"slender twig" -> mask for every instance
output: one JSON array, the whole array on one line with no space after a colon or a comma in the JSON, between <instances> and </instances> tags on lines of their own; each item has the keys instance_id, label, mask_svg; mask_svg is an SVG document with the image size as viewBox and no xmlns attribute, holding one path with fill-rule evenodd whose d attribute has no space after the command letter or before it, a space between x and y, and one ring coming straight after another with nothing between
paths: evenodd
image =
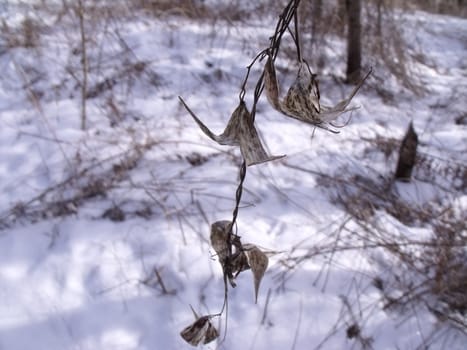
<instances>
[{"instance_id":1,"label":"slender twig","mask_svg":"<svg viewBox=\"0 0 467 350\"><path fill-rule=\"evenodd\" d=\"M298 40L298 20L297 11L300 0L291 0L285 8L279 18L274 34L270 39L270 43L269 47L259 52L247 67L247 71L240 90L239 96L240 102L244 101L247 83L250 76L251 69L256 62L260 61L269 55L274 60L278 53L282 37L289 27L291 22L295 17L295 22L296 32L294 40L296 44L298 57L301 58L300 48L300 44ZM228 309L228 281L233 287L232 261L234 257L233 250L234 245L238 250L239 240L239 236L232 231L236 224L243 191L243 185L246 177L247 169L246 161L244 159L240 168L239 183L236 192L236 201L232 216L232 220L228 229L227 243L228 249L228 253L224 265L224 301L219 316L223 311ZM258 102L264 89L264 73L259 77L255 86L253 103L251 111L250 118L247 122L253 124L255 120L256 108Z\"/></svg>"},{"instance_id":2,"label":"slender twig","mask_svg":"<svg viewBox=\"0 0 467 350\"><path fill-rule=\"evenodd\" d=\"M228 300L229 282L232 287L235 287L233 272L234 272L234 260L242 251L242 247L239 236L234 232L239 212L247 170L246 160L244 158L239 170L239 182L236 190L235 199L235 205L232 214L232 219L227 229L227 255L224 259L223 264L224 299L223 304L219 313L210 315L210 317L220 317L224 312L228 315ZM244 103L244 99L246 94L246 88L252 67L258 62L269 56L274 60L278 53L282 37L288 29L292 19L295 18L296 33L294 37L298 38L298 16L296 14L300 0L290 0L279 17L274 34L270 39L270 43L269 47L260 51L246 68L247 70L241 86L239 95L240 103ZM253 103L251 111L246 122L252 127L255 120L256 108L258 102L264 89L264 71L259 77L256 83L253 96ZM301 57L299 40L293 38L296 43L298 57ZM227 330L227 316L226 318L225 330ZM235 253L232 251L235 246ZM270 296L268 292L268 302Z\"/></svg>"},{"instance_id":3,"label":"slender twig","mask_svg":"<svg viewBox=\"0 0 467 350\"><path fill-rule=\"evenodd\" d=\"M78 7L76 10L79 20L80 35L81 45L81 66L82 70L81 93L81 129L84 130L86 129L86 121L87 117L86 112L86 101L88 77L88 65L86 40L87 40L85 32L84 23L84 14L85 10L83 0L78 0Z\"/></svg>"}]
</instances>

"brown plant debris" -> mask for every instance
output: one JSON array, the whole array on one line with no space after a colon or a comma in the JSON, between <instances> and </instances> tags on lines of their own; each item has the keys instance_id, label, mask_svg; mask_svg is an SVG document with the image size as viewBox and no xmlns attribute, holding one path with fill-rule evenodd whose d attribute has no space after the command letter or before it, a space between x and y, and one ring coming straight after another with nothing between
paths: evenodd
<instances>
[{"instance_id":1,"label":"brown plant debris","mask_svg":"<svg viewBox=\"0 0 467 350\"><path fill-rule=\"evenodd\" d=\"M348 97L338 103L334 106L325 106L320 104L319 82L316 78L316 74L313 74L307 62L302 60L299 65L296 79L289 89L285 98L281 102L279 86L275 69L273 59L269 56L264 69L264 76L266 95L269 102L273 108L287 116L335 133L338 132L330 127L337 127L331 123L339 117L339 116L347 112L357 109L357 107L347 108L353 98L359 90L372 71L371 69L352 91Z\"/></svg>"},{"instance_id":2,"label":"brown plant debris","mask_svg":"<svg viewBox=\"0 0 467 350\"><path fill-rule=\"evenodd\" d=\"M261 281L267 269L269 260L265 253L261 251L258 247L254 245L249 244L244 246L249 265L252 271L254 279L255 299L255 303L257 303L258 292Z\"/></svg>"},{"instance_id":3,"label":"brown plant debris","mask_svg":"<svg viewBox=\"0 0 467 350\"><path fill-rule=\"evenodd\" d=\"M231 232L232 224L230 221L224 220L215 222L211 226L211 232L210 236L211 244L217 255L223 271L224 277L229 280L232 287L236 287L235 279L241 272L250 268L239 236L235 235Z\"/></svg>"},{"instance_id":4,"label":"brown plant debris","mask_svg":"<svg viewBox=\"0 0 467 350\"><path fill-rule=\"evenodd\" d=\"M269 260L265 253L260 250L255 244L242 244L239 236L230 232L232 226L231 221L223 220L215 222L211 226L211 234L210 236L211 244L217 255L220 263L222 267L225 280L228 279L233 288L236 286L234 279L242 272L251 268L253 274L255 295L255 303L257 302L258 292L261 281L267 269Z\"/></svg>"},{"instance_id":5,"label":"brown plant debris","mask_svg":"<svg viewBox=\"0 0 467 350\"><path fill-rule=\"evenodd\" d=\"M196 321L182 330L180 334L183 339L191 345L196 346L200 344L207 344L219 337L219 334L217 330L212 324L210 320L213 316L211 315L206 316L198 317Z\"/></svg>"},{"instance_id":6,"label":"brown plant debris","mask_svg":"<svg viewBox=\"0 0 467 350\"><path fill-rule=\"evenodd\" d=\"M262 163L278 159L284 157L283 155L279 156L269 156L266 152L262 144L250 113L247 108L245 102L242 100L232 114L228 123L223 133L219 135L215 135L211 130L207 128L204 124L187 105L181 97L178 97L185 108L190 114L201 129L207 136L221 145L238 146L240 147L241 153L248 166Z\"/></svg>"},{"instance_id":7,"label":"brown plant debris","mask_svg":"<svg viewBox=\"0 0 467 350\"><path fill-rule=\"evenodd\" d=\"M417 153L418 137L413 127L413 123L411 122L408 127L407 131L402 141L399 152L399 158L395 175L395 178L399 180L409 182L411 177L413 168L415 164Z\"/></svg>"}]
</instances>

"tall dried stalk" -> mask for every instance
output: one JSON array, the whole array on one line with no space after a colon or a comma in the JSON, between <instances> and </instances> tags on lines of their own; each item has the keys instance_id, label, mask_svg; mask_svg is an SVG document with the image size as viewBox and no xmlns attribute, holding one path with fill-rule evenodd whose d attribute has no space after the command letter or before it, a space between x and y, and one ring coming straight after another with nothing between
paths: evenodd
<instances>
[{"instance_id":1,"label":"tall dried stalk","mask_svg":"<svg viewBox=\"0 0 467 350\"><path fill-rule=\"evenodd\" d=\"M81 129L84 130L86 129L87 116L86 107L86 102L88 79L88 64L86 46L86 36L84 22L85 7L84 6L83 0L78 0L77 6L78 6L75 10L79 20L81 52L81 67L82 71L81 92Z\"/></svg>"}]
</instances>

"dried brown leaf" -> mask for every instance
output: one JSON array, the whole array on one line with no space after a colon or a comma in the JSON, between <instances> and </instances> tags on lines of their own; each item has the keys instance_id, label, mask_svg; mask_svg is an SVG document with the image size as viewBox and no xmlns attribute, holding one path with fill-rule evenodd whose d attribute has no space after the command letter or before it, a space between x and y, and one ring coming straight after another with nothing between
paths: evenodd
<instances>
[{"instance_id":1,"label":"dried brown leaf","mask_svg":"<svg viewBox=\"0 0 467 350\"><path fill-rule=\"evenodd\" d=\"M252 271L254 279L255 299L255 304L257 301L258 291L262 279L267 269L269 260L265 253L262 252L258 247L253 245L249 245L249 249L245 251L247 256L249 265Z\"/></svg>"},{"instance_id":2,"label":"dried brown leaf","mask_svg":"<svg viewBox=\"0 0 467 350\"><path fill-rule=\"evenodd\" d=\"M281 112L281 108L279 100L279 88L275 69L274 64L271 57L269 56L265 66L264 73L264 81L266 96L269 102L273 108L280 112Z\"/></svg>"},{"instance_id":3,"label":"dried brown leaf","mask_svg":"<svg viewBox=\"0 0 467 350\"><path fill-rule=\"evenodd\" d=\"M232 272L235 278L236 277L241 273L241 272L249 269L250 267L249 265L247 256L244 251L243 251L236 253L235 257L232 260Z\"/></svg>"},{"instance_id":4,"label":"dried brown leaf","mask_svg":"<svg viewBox=\"0 0 467 350\"><path fill-rule=\"evenodd\" d=\"M297 117L301 120L305 120L319 121L319 114L321 109L319 101L320 97L318 83L316 79L316 75L311 73L310 67L303 60L299 67L296 79L289 89L287 94L282 104L283 110L289 114Z\"/></svg>"},{"instance_id":5,"label":"dried brown leaf","mask_svg":"<svg viewBox=\"0 0 467 350\"><path fill-rule=\"evenodd\" d=\"M247 109L245 104L243 101L237 108L241 114L240 121L240 131L239 136L241 152L248 166L262 163L278 159L284 157L283 155L279 156L269 156L266 152L262 144L257 131L254 125L251 115Z\"/></svg>"},{"instance_id":6,"label":"dried brown leaf","mask_svg":"<svg viewBox=\"0 0 467 350\"><path fill-rule=\"evenodd\" d=\"M212 327L209 316L204 316L199 318L192 324L183 329L180 334L183 339L190 344L194 346L198 345L206 338L206 334L210 326Z\"/></svg>"},{"instance_id":7,"label":"dried brown leaf","mask_svg":"<svg viewBox=\"0 0 467 350\"><path fill-rule=\"evenodd\" d=\"M238 108L233 112L225 129L223 133L219 135L216 135L208 128L203 123L188 106L183 99L179 95L179 99L185 108L190 114L201 129L207 136L221 145L239 146L239 139L238 137L240 125L240 112Z\"/></svg>"},{"instance_id":8,"label":"dried brown leaf","mask_svg":"<svg viewBox=\"0 0 467 350\"><path fill-rule=\"evenodd\" d=\"M205 334L204 344L207 344L219 337L219 333L215 327L209 322L207 330Z\"/></svg>"},{"instance_id":9,"label":"dried brown leaf","mask_svg":"<svg viewBox=\"0 0 467 350\"><path fill-rule=\"evenodd\" d=\"M250 113L249 112L244 101L241 101L237 108L233 112L226 128L222 134L216 135L208 129L187 105L181 97L179 97L180 101L194 119L203 132L210 138L221 145L239 146L243 157L249 166L277 159L284 156L269 156L266 152L262 144Z\"/></svg>"},{"instance_id":10,"label":"dried brown leaf","mask_svg":"<svg viewBox=\"0 0 467 350\"><path fill-rule=\"evenodd\" d=\"M216 222L211 225L211 229L210 238L211 244L218 256L219 261L223 267L227 257L229 253L228 241L228 237L229 231L231 227L231 222L226 220L222 220Z\"/></svg>"},{"instance_id":11,"label":"dried brown leaf","mask_svg":"<svg viewBox=\"0 0 467 350\"><path fill-rule=\"evenodd\" d=\"M274 64L269 56L266 63L264 72L265 88L268 100L275 109L287 116L318 127L334 132L337 132L329 127L331 122L344 113L354 110L355 108L347 108L353 98L369 75L371 74L371 70L353 90L347 98L341 101L334 106L321 106L318 81L315 74L312 73L307 63L303 60L300 64L296 78L283 101L279 101L279 87L277 80Z\"/></svg>"}]
</instances>

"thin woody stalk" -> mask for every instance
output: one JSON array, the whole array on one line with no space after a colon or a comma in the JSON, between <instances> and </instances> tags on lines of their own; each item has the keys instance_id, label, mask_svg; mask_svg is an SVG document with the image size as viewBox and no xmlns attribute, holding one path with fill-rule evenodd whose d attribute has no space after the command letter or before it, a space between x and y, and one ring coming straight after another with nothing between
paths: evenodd
<instances>
[{"instance_id":1,"label":"thin woody stalk","mask_svg":"<svg viewBox=\"0 0 467 350\"><path fill-rule=\"evenodd\" d=\"M88 80L88 63L86 45L86 37L84 25L84 16L85 8L82 0L78 0L78 7L76 11L79 21L80 34L81 46L81 66L82 70L81 93L81 129L84 130L86 129L87 116L86 107L86 100Z\"/></svg>"}]
</instances>

